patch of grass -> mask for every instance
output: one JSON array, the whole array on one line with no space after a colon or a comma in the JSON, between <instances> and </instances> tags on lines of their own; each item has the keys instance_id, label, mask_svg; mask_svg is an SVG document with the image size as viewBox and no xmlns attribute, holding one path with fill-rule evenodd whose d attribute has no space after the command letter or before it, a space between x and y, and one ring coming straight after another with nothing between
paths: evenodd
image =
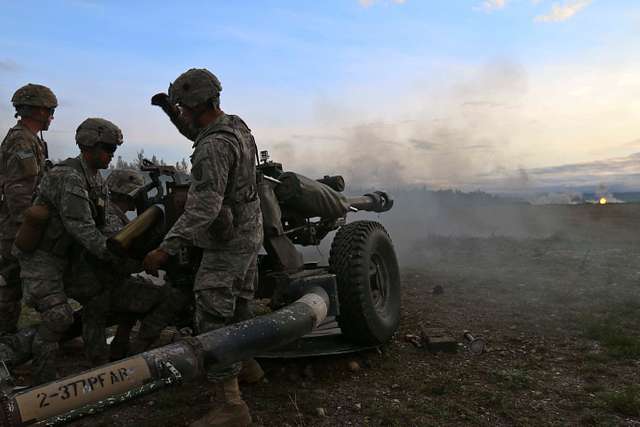
<instances>
[{"instance_id":1,"label":"patch of grass","mask_svg":"<svg viewBox=\"0 0 640 427\"><path fill-rule=\"evenodd\" d=\"M606 348L608 355L614 358L635 358L640 357L640 337L628 334L621 326L620 322L616 322L614 318L609 318L604 321L597 322L595 321L588 321L585 330L585 334L588 338L593 339L598 341Z\"/></svg>"},{"instance_id":2,"label":"patch of grass","mask_svg":"<svg viewBox=\"0 0 640 427\"><path fill-rule=\"evenodd\" d=\"M604 363L610 360L610 356L606 353L600 352L586 352L584 358L585 356L585 361L589 363Z\"/></svg>"},{"instance_id":3,"label":"patch of grass","mask_svg":"<svg viewBox=\"0 0 640 427\"><path fill-rule=\"evenodd\" d=\"M499 413L508 413L509 405L512 401L512 399L508 398L503 394L498 392L481 390L477 392L478 402L483 406L495 410Z\"/></svg>"},{"instance_id":4,"label":"patch of grass","mask_svg":"<svg viewBox=\"0 0 640 427\"><path fill-rule=\"evenodd\" d=\"M595 360L586 360L579 368L579 372L584 376L588 377L592 377L595 375L601 375L608 374L610 367L606 364L611 358L607 355L606 357L601 359Z\"/></svg>"},{"instance_id":5,"label":"patch of grass","mask_svg":"<svg viewBox=\"0 0 640 427\"><path fill-rule=\"evenodd\" d=\"M519 390L528 388L530 384L530 380L524 369L513 368L509 368L490 373L489 381L495 384L499 384L504 386L510 390Z\"/></svg>"},{"instance_id":6,"label":"patch of grass","mask_svg":"<svg viewBox=\"0 0 640 427\"><path fill-rule=\"evenodd\" d=\"M438 397L441 396L445 396L454 393L459 390L460 386L457 382L453 381L449 378L443 377L437 377L431 381L424 384L421 389L422 393L429 395Z\"/></svg>"},{"instance_id":7,"label":"patch of grass","mask_svg":"<svg viewBox=\"0 0 640 427\"><path fill-rule=\"evenodd\" d=\"M633 386L628 386L621 390L600 393L599 396L605 407L609 410L627 416L640 416L640 386L632 385Z\"/></svg>"},{"instance_id":8,"label":"patch of grass","mask_svg":"<svg viewBox=\"0 0 640 427\"><path fill-rule=\"evenodd\" d=\"M583 388L585 392L590 393L598 393L603 392L604 388L603 384L593 383L591 384L586 384Z\"/></svg>"}]
</instances>

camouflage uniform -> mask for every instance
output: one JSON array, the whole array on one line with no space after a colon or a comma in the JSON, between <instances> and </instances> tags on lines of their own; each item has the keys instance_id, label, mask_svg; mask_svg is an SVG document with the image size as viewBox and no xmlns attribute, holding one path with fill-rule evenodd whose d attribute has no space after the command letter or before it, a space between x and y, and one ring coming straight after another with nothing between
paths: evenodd
<instances>
[{"instance_id":1,"label":"camouflage uniform","mask_svg":"<svg viewBox=\"0 0 640 427\"><path fill-rule=\"evenodd\" d=\"M34 359L32 365L34 382L39 383L56 379L55 358L61 337L73 322L73 311L67 299L63 283L65 271L68 267L75 265L80 256L86 253L90 255L89 262L94 258L105 261L114 260L106 245L107 237L98 230L105 223L105 209L108 196L101 174L92 172L81 154L75 158L70 158L55 166L45 175L38 188L34 205L46 205L49 210L49 218L43 237L36 250L31 253L20 252L14 247L19 257L25 302L39 312L42 320L33 342ZM90 147L98 144L121 145L122 133L114 124L103 119L87 119L76 130L76 142L81 146Z\"/></svg>"},{"instance_id":2,"label":"camouflage uniform","mask_svg":"<svg viewBox=\"0 0 640 427\"><path fill-rule=\"evenodd\" d=\"M160 336L163 329L170 324L176 315L186 304L185 298L178 290L168 286L159 286L144 278L130 275L142 271L141 262L129 259L119 261L117 269L102 266L86 261L74 263L73 267L65 281L65 288L69 296L79 301L83 306L82 318L83 336L87 358L96 366L109 361L109 353L106 341L107 318L115 312L122 323L117 334L118 346L125 346L122 351L126 353L130 329L136 318L141 317L141 324L138 334L138 341L146 343L150 343ZM101 231L107 236L112 236L122 229L129 221L124 212L113 202L107 204L106 223Z\"/></svg>"},{"instance_id":3,"label":"camouflage uniform","mask_svg":"<svg viewBox=\"0 0 640 427\"><path fill-rule=\"evenodd\" d=\"M252 299L257 253L262 243L262 217L256 191L255 170L256 146L249 129L239 117L222 114L216 121L201 131L196 139L192 159L192 183L190 187L184 212L166 236L160 247L173 256L184 246L194 246L203 249L202 260L195 279L195 326L199 334L222 327L232 322L240 299ZM237 363L223 370L209 371L208 378L215 382L238 373L241 365Z\"/></svg>"},{"instance_id":4,"label":"camouflage uniform","mask_svg":"<svg viewBox=\"0 0 640 427\"><path fill-rule=\"evenodd\" d=\"M18 260L10 253L24 210L30 206L37 186L45 170L48 152L46 143L19 121L8 133L0 146L0 254L2 258L0 266L0 313L0 334L15 332L21 309L22 293ZM12 103L19 109L29 105L38 107L53 108L57 107L57 100L51 91L43 86L30 84L17 90L12 99Z\"/></svg>"},{"instance_id":5,"label":"camouflage uniform","mask_svg":"<svg viewBox=\"0 0 640 427\"><path fill-rule=\"evenodd\" d=\"M33 343L34 363L34 379L38 382L44 382L55 378L54 358L58 348L58 342L66 330L73 322L73 311L68 302L63 283L63 279L66 267L72 265L71 260L77 260L85 248L95 257L105 259L109 257L106 245L106 237L98 230L98 225L104 222L104 207L108 196L100 174L91 175L83 158L79 156L54 167L45 177L39 187L39 192L34 204L47 204L50 210L50 218L43 240L36 251L30 254L20 253L21 276L25 295L25 303L33 307L40 313L42 320Z\"/></svg>"}]
</instances>

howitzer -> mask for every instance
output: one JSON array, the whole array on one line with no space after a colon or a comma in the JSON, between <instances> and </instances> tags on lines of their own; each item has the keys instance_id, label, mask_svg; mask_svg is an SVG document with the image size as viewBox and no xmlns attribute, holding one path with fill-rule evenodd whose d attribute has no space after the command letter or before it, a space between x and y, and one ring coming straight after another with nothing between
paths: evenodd
<instances>
[{"instance_id":1,"label":"howitzer","mask_svg":"<svg viewBox=\"0 0 640 427\"><path fill-rule=\"evenodd\" d=\"M269 160L268 152L261 152L257 181L263 216L265 255L259 256L259 279L256 289L256 297L273 299L272 306L278 307L290 301L280 299L300 276L335 274L337 280L339 313L337 319L343 334L351 341L364 345L379 345L387 341L398 327L400 308L400 284L398 264L391 239L382 225L374 221L356 221L347 223L347 214L359 211L385 212L393 208L393 200L387 193L380 191L371 192L361 196L347 197L340 191L346 187L342 176L326 176L316 181L298 174L284 171L281 164ZM183 210L190 181L172 168L155 166L145 161L142 168L150 174L150 182L145 188L138 209L139 216L109 241L110 247L138 258L159 243ZM172 284L191 289L199 263L199 252L186 249L170 261L166 269L168 279ZM318 245L331 231L337 231L330 249L329 266L306 265L296 245Z\"/></svg>"}]
</instances>

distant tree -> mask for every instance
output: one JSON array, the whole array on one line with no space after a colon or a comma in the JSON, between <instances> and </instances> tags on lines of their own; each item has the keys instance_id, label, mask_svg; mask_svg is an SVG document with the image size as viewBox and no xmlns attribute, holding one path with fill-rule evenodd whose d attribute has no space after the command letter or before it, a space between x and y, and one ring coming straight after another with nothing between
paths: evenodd
<instances>
[{"instance_id":1,"label":"distant tree","mask_svg":"<svg viewBox=\"0 0 640 427\"><path fill-rule=\"evenodd\" d=\"M137 153L135 163L135 168L137 169L141 169L142 164L145 157L144 154L144 149L140 149Z\"/></svg>"},{"instance_id":2,"label":"distant tree","mask_svg":"<svg viewBox=\"0 0 640 427\"><path fill-rule=\"evenodd\" d=\"M189 167L187 162L186 162L185 158L182 158L181 161L177 162L176 163L175 168L176 166L176 170L183 172L187 172L189 171Z\"/></svg>"}]
</instances>

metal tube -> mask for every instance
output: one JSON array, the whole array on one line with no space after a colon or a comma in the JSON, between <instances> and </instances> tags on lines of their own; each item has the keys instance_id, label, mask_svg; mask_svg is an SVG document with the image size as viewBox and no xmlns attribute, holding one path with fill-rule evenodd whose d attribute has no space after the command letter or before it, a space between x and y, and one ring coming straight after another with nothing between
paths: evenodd
<instances>
[{"instance_id":1,"label":"metal tube","mask_svg":"<svg viewBox=\"0 0 640 427\"><path fill-rule=\"evenodd\" d=\"M205 366L218 365L222 366L244 360L259 353L290 343L312 331L326 316L329 310L330 298L323 288L316 287L291 304L273 313L228 326L182 341L165 346L113 363L89 370L82 373L23 391L0 401L0 426L23 426L50 419L61 420L70 413L75 417L83 415L82 408L106 406L105 402L118 403L156 389L162 384L175 383L175 379L193 379L203 374Z\"/></svg>"},{"instance_id":2,"label":"metal tube","mask_svg":"<svg viewBox=\"0 0 640 427\"><path fill-rule=\"evenodd\" d=\"M376 212L385 212L390 210L393 206L393 200L387 193L380 191L375 191L375 192L366 194L361 196L348 197L348 202L351 207L360 210Z\"/></svg>"}]
</instances>

